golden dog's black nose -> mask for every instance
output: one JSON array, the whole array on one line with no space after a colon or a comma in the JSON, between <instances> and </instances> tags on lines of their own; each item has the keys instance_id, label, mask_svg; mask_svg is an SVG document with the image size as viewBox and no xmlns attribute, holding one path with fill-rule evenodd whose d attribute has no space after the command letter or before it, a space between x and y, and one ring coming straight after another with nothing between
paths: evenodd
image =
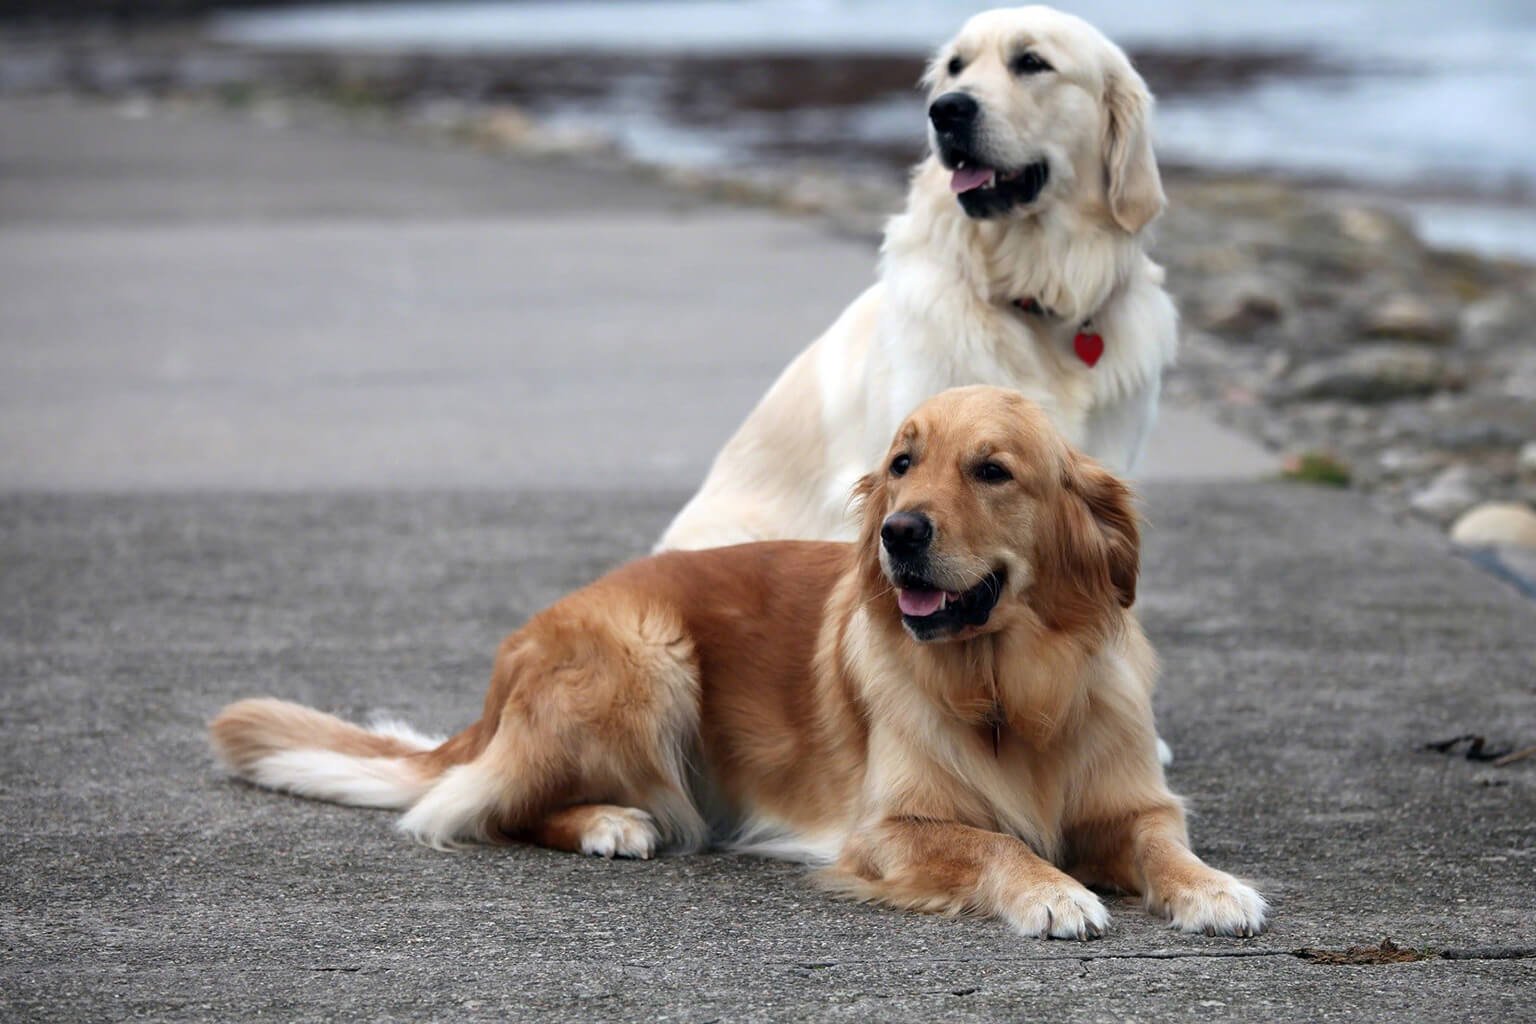
<instances>
[{"instance_id":1,"label":"golden dog's black nose","mask_svg":"<svg viewBox=\"0 0 1536 1024\"><path fill-rule=\"evenodd\" d=\"M896 512L887 517L880 530L882 541L888 553L897 556L910 556L918 554L926 549L933 537L933 525L926 515L914 512Z\"/></svg>"},{"instance_id":2,"label":"golden dog's black nose","mask_svg":"<svg viewBox=\"0 0 1536 1024\"><path fill-rule=\"evenodd\" d=\"M930 105L928 113L934 128L941 133L956 133L969 129L979 112L979 104L969 95L962 92L950 92L940 96Z\"/></svg>"}]
</instances>

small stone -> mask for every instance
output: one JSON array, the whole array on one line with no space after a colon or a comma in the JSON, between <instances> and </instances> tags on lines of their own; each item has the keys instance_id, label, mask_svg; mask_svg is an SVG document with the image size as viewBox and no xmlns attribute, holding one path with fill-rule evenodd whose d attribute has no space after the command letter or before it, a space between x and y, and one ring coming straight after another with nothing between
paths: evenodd
<instances>
[{"instance_id":1,"label":"small stone","mask_svg":"<svg viewBox=\"0 0 1536 1024\"><path fill-rule=\"evenodd\" d=\"M1258 275L1242 275L1219 279L1212 291L1200 305L1199 322L1206 329L1232 334L1242 334L1282 320L1292 300L1272 280Z\"/></svg>"},{"instance_id":2,"label":"small stone","mask_svg":"<svg viewBox=\"0 0 1536 1024\"><path fill-rule=\"evenodd\" d=\"M1300 367L1280 389L1280 397L1295 399L1343 399L1360 402L1376 402L1426 395L1458 383L1440 358L1415 346L1376 345Z\"/></svg>"},{"instance_id":3,"label":"small stone","mask_svg":"<svg viewBox=\"0 0 1536 1024\"><path fill-rule=\"evenodd\" d=\"M1418 240L1410 224L1403 218L1383 210L1365 207L1347 207L1337 212L1337 222L1340 233L1350 240L1360 244L1382 247L1410 243L1417 246Z\"/></svg>"},{"instance_id":4,"label":"small stone","mask_svg":"<svg viewBox=\"0 0 1536 1024\"><path fill-rule=\"evenodd\" d=\"M1526 303L1518 300L1513 294L1505 292L1492 295L1467 305L1460 316L1459 333L1467 344L1475 348L1486 348L1516 340L1530 327L1531 312Z\"/></svg>"},{"instance_id":5,"label":"small stone","mask_svg":"<svg viewBox=\"0 0 1536 1024\"><path fill-rule=\"evenodd\" d=\"M1361 333L1367 337L1401 339L1440 344L1450 343L1455 340L1458 325L1454 312L1447 308L1435 305L1416 295L1401 293L1389 297L1382 303L1366 311L1362 317L1360 327Z\"/></svg>"},{"instance_id":6,"label":"small stone","mask_svg":"<svg viewBox=\"0 0 1536 1024\"><path fill-rule=\"evenodd\" d=\"M1435 469L1440 462L1433 454L1413 449L1400 447L1387 449L1378 456L1378 466L1384 474L1390 477L1399 477L1427 473Z\"/></svg>"},{"instance_id":7,"label":"small stone","mask_svg":"<svg viewBox=\"0 0 1536 1024\"><path fill-rule=\"evenodd\" d=\"M1459 517L1451 530L1451 538L1455 543L1465 546L1507 546L1536 549L1536 512L1524 504L1492 502L1479 505Z\"/></svg>"},{"instance_id":8,"label":"small stone","mask_svg":"<svg viewBox=\"0 0 1536 1024\"><path fill-rule=\"evenodd\" d=\"M1536 440L1524 443L1519 451L1517 459L1517 466L1520 472L1525 475L1536 475Z\"/></svg>"},{"instance_id":9,"label":"small stone","mask_svg":"<svg viewBox=\"0 0 1536 1024\"><path fill-rule=\"evenodd\" d=\"M1447 522L1477 503L1480 497L1478 487L1481 478L1467 465L1459 464L1448 467L1434 478L1429 485L1412 496L1409 503L1415 511L1442 522Z\"/></svg>"},{"instance_id":10,"label":"small stone","mask_svg":"<svg viewBox=\"0 0 1536 1024\"><path fill-rule=\"evenodd\" d=\"M1531 438L1536 437L1536 401L1497 394L1467 394L1443 404L1435 403L1429 410L1433 420L1427 432L1428 439L1436 447L1453 451L1484 451L1496 449L1514 451Z\"/></svg>"}]
</instances>

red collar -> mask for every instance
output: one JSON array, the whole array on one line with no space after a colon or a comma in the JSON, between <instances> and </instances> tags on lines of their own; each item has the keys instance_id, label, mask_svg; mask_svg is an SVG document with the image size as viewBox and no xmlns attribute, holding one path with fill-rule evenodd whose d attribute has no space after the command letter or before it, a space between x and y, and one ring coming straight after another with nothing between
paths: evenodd
<instances>
[{"instance_id":1,"label":"red collar","mask_svg":"<svg viewBox=\"0 0 1536 1024\"><path fill-rule=\"evenodd\" d=\"M1102 334L1091 330L1091 319L1083 321L1073 340L1073 350L1080 360L1090 368L1094 367L1104 353L1105 346ZM1034 296L1015 300L1011 304L1027 315L1049 318L1055 318L1056 314L1047 307L1042 306Z\"/></svg>"}]
</instances>

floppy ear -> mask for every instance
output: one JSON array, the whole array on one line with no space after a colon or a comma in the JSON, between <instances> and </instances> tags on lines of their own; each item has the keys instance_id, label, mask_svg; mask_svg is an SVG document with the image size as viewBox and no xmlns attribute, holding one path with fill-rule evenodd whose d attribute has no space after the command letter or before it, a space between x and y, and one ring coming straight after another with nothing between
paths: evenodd
<instances>
[{"instance_id":1,"label":"floppy ear","mask_svg":"<svg viewBox=\"0 0 1536 1024\"><path fill-rule=\"evenodd\" d=\"M866 573L877 583L883 578L879 560L880 531L884 516L885 500L885 475L879 471L869 473L859 479L852 490L850 498L850 514L858 516L860 525L858 539L856 543L858 557Z\"/></svg>"},{"instance_id":2,"label":"floppy ear","mask_svg":"<svg viewBox=\"0 0 1536 1024\"><path fill-rule=\"evenodd\" d=\"M1043 513L1037 537L1034 564L1036 576L1029 601L1043 620L1056 629L1068 631L1098 626L1108 622L1117 608L1128 608L1134 603L1139 569L1139 531L1130 490L1118 478L1090 460L1074 455L1063 475L1062 486Z\"/></svg>"},{"instance_id":3,"label":"floppy ear","mask_svg":"<svg viewBox=\"0 0 1536 1024\"><path fill-rule=\"evenodd\" d=\"M1123 68L1111 71L1107 74L1103 101L1105 118L1101 150L1103 154L1107 201L1114 219L1127 233L1136 234L1163 212L1166 201L1152 146L1150 123L1152 98L1142 79L1127 63Z\"/></svg>"},{"instance_id":4,"label":"floppy ear","mask_svg":"<svg viewBox=\"0 0 1536 1024\"><path fill-rule=\"evenodd\" d=\"M1095 462L1082 458L1076 468L1074 488L1085 503L1101 534L1109 579L1121 607L1128 608L1134 604L1139 574L1139 528L1132 492L1122 480Z\"/></svg>"}]
</instances>

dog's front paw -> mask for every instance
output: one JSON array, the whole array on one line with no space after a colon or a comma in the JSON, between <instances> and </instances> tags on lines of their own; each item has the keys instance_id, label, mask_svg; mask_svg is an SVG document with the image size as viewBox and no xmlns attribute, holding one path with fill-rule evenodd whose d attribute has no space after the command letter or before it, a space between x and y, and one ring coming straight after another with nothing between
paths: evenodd
<instances>
[{"instance_id":1,"label":"dog's front paw","mask_svg":"<svg viewBox=\"0 0 1536 1024\"><path fill-rule=\"evenodd\" d=\"M1213 871L1208 877L1158 893L1149 899L1151 909L1170 919L1171 927L1185 932L1213 936L1252 937L1264 932L1268 906L1263 897L1250 886L1225 873Z\"/></svg>"},{"instance_id":2,"label":"dog's front paw","mask_svg":"<svg viewBox=\"0 0 1536 1024\"><path fill-rule=\"evenodd\" d=\"M581 853L608 858L618 857L625 858L651 859L659 842L659 834L651 815L642 810L631 808L614 808L596 813L581 833L580 844Z\"/></svg>"},{"instance_id":3,"label":"dog's front paw","mask_svg":"<svg viewBox=\"0 0 1536 1024\"><path fill-rule=\"evenodd\" d=\"M1109 916L1101 900L1086 888L1063 876L1061 881L1032 886L1019 894L1005 911L1004 917L1014 929L1028 937L1085 940L1100 937L1108 927Z\"/></svg>"}]
</instances>

